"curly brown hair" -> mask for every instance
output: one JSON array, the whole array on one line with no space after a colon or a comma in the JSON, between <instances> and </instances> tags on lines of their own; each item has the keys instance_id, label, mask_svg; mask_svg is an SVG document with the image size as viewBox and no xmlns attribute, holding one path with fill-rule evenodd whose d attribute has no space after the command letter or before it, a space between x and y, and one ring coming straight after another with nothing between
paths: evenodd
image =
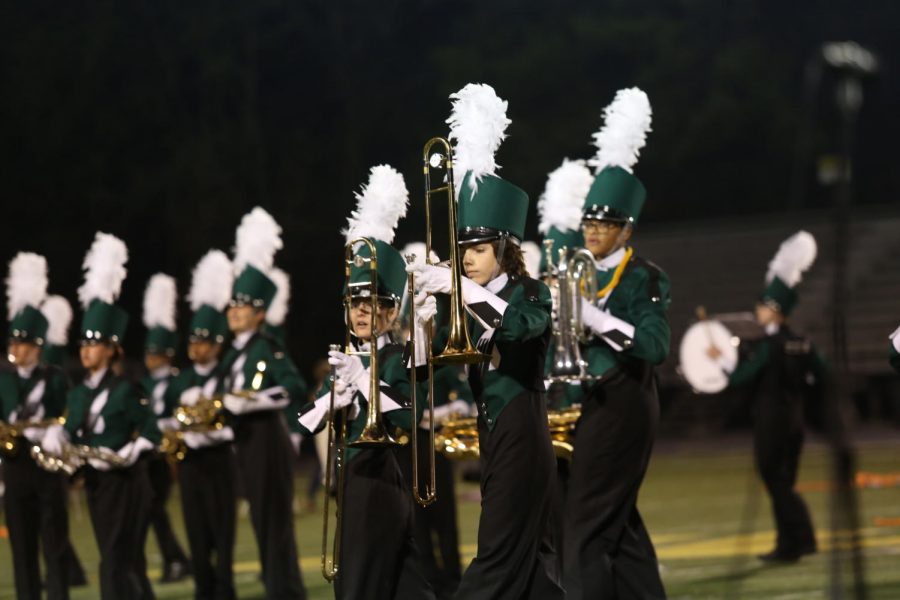
<instances>
[{"instance_id":1,"label":"curly brown hair","mask_svg":"<svg viewBox=\"0 0 900 600\"><path fill-rule=\"evenodd\" d=\"M503 249L503 254L499 260L502 271L506 273L511 278L529 277L526 267L524 257L521 246L507 239ZM499 256L499 252L501 244L500 240L492 242L495 256Z\"/></svg>"}]
</instances>

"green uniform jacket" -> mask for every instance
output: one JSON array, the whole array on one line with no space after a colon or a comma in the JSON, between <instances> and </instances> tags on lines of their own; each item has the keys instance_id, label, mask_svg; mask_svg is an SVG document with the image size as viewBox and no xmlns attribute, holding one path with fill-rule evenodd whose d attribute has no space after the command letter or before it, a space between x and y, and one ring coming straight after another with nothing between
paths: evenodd
<instances>
[{"instance_id":1,"label":"green uniform jacket","mask_svg":"<svg viewBox=\"0 0 900 600\"><path fill-rule=\"evenodd\" d=\"M479 413L490 430L494 429L499 416L507 404L524 392L545 392L544 378L545 359L551 332L551 319L552 301L549 290L543 282L527 277L517 277L508 279L506 284L496 295L508 303L499 326L489 331L474 317L467 315L468 330L471 338L481 351L491 355L490 362L469 366L469 381ZM445 326L435 340L435 347L438 352L446 341L447 331ZM445 302L438 301L438 323L446 322ZM480 316L482 321L492 323L491 308L485 307L488 313ZM470 305L467 310L476 310Z\"/></svg>"},{"instance_id":2,"label":"green uniform jacket","mask_svg":"<svg viewBox=\"0 0 900 600\"><path fill-rule=\"evenodd\" d=\"M891 365L896 371L900 372L900 355L894 347L893 340L891 340L889 354L889 361Z\"/></svg>"},{"instance_id":3,"label":"green uniform jacket","mask_svg":"<svg viewBox=\"0 0 900 600\"><path fill-rule=\"evenodd\" d=\"M729 373L729 386L736 386L746 385L755 381L763 370L769 365L771 352L770 345L774 342L769 336L753 342L749 350L744 354L733 372ZM803 364L811 375L818 381L825 381L829 368L821 353L810 344L805 338L796 337L791 334L794 348L792 355L804 357Z\"/></svg>"},{"instance_id":4,"label":"green uniform jacket","mask_svg":"<svg viewBox=\"0 0 900 600\"><path fill-rule=\"evenodd\" d=\"M588 362L588 370L591 375L599 376L610 375L616 367L624 366L641 361L654 365L662 363L668 355L671 334L666 311L670 303L670 283L666 274L654 264L636 256L632 256L617 286L611 293L604 308L614 316L634 326L634 338L630 346L619 353L606 343L600 336L596 336L583 347L582 357ZM613 269L607 272L597 272L598 289L602 289L612 277Z\"/></svg>"},{"instance_id":5,"label":"green uniform jacket","mask_svg":"<svg viewBox=\"0 0 900 600\"><path fill-rule=\"evenodd\" d=\"M307 394L306 383L280 343L266 333L258 332L247 341L247 345L240 351L232 345L225 354L220 369L223 385L219 391L224 393L236 391L235 382L239 383L239 390L266 393L280 387L292 401L296 398L305 399ZM246 354L246 359L239 373L233 373L233 367L243 354Z\"/></svg>"},{"instance_id":6,"label":"green uniform jacket","mask_svg":"<svg viewBox=\"0 0 900 600\"><path fill-rule=\"evenodd\" d=\"M85 444L95 447L101 446L116 450L138 437L144 438L157 445L161 440L161 434L148 401L140 392L138 388L125 379L108 371L96 389L92 389L83 383L73 388L69 393L67 399L68 415L65 427L73 443ZM106 399L97 415L89 414L92 404L102 394L107 394ZM85 429L86 424L90 430Z\"/></svg>"},{"instance_id":7,"label":"green uniform jacket","mask_svg":"<svg viewBox=\"0 0 900 600\"><path fill-rule=\"evenodd\" d=\"M68 384L65 376L61 370L53 366L39 365L34 369L29 378L23 380L16 371L0 373L0 419L9 423L12 419L11 415L15 411L14 420L41 420L64 416Z\"/></svg>"},{"instance_id":8,"label":"green uniform jacket","mask_svg":"<svg viewBox=\"0 0 900 600\"><path fill-rule=\"evenodd\" d=\"M192 367L180 371L178 374L172 377L166 390L164 396L167 409L165 416L169 417L173 416L175 409L181 405L181 395L187 390L194 387L198 387L202 388L213 378L221 376L218 368L212 369L210 373L206 375L201 375ZM212 391L213 394L219 389L218 383Z\"/></svg>"},{"instance_id":9,"label":"green uniform jacket","mask_svg":"<svg viewBox=\"0 0 900 600\"><path fill-rule=\"evenodd\" d=\"M410 396L411 387L408 370L403 363L403 346L389 341L378 350L380 387L382 396L388 396L396 403L407 408L389 411L383 414L389 430L393 427L409 431L413 425ZM357 391L354 397L359 406L359 413L356 418L347 422L347 442L357 440L365 425L368 403L361 393ZM415 423L421 421L425 405L427 400L425 382L418 381L417 386ZM331 394L331 381L328 377L318 393L316 398L323 398ZM304 435L311 435L320 431L325 426L324 422L314 431L310 431L298 423L299 431ZM360 449L348 447L346 455L348 461L358 453ZM300 414L304 414L313 408L314 402L309 402L301 409ZM368 357L361 357L364 366L368 369L370 361Z\"/></svg>"},{"instance_id":10,"label":"green uniform jacket","mask_svg":"<svg viewBox=\"0 0 900 600\"><path fill-rule=\"evenodd\" d=\"M154 378L149 374L144 376L141 380L140 387L144 395L150 402L151 409L158 418L164 418L170 416L179 402L172 404L167 391L173 381L179 372L175 369L170 369L169 373L163 377L159 378ZM161 392L157 391L162 383ZM162 395L157 399L158 393Z\"/></svg>"},{"instance_id":11,"label":"green uniform jacket","mask_svg":"<svg viewBox=\"0 0 900 600\"><path fill-rule=\"evenodd\" d=\"M464 369L453 365L446 365L434 369L434 406L437 407L445 405L457 400L461 400L471 404L475 401Z\"/></svg>"}]
</instances>

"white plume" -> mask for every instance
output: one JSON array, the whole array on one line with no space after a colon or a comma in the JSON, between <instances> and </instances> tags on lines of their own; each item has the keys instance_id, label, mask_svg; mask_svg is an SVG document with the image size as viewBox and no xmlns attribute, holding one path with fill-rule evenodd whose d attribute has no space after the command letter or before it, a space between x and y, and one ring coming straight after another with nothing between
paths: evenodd
<instances>
[{"instance_id":1,"label":"white plume","mask_svg":"<svg viewBox=\"0 0 900 600\"><path fill-rule=\"evenodd\" d=\"M86 271L84 284L78 289L79 299L83 307L87 308L93 300L99 300L111 304L115 302L121 292L121 286L127 275L125 265L128 260L128 252L125 243L120 239L110 234L97 232L93 243L84 259L82 268Z\"/></svg>"},{"instance_id":2,"label":"white plume","mask_svg":"<svg viewBox=\"0 0 900 600\"><path fill-rule=\"evenodd\" d=\"M495 153L506 136L505 131L511 122L506 115L508 103L497 96L496 92L490 85L470 83L457 92L449 96L452 101L452 112L446 122L450 125L449 139L455 142L454 158L455 162L454 170L461 175L471 170L470 187L474 190L483 175L494 175L499 167L495 161Z\"/></svg>"},{"instance_id":3,"label":"white plume","mask_svg":"<svg viewBox=\"0 0 900 600\"><path fill-rule=\"evenodd\" d=\"M540 220L538 227L539 232L545 235L554 227L561 231L571 231L579 229L582 217L582 207L593 180L593 176L583 160L571 161L565 158L562 165L549 174L544 192L537 204Z\"/></svg>"},{"instance_id":4,"label":"white plume","mask_svg":"<svg viewBox=\"0 0 900 600\"><path fill-rule=\"evenodd\" d=\"M289 274L278 268L274 268L267 274L276 285L277 289L270 306L266 312L266 322L271 325L276 326L282 326L289 310L290 292L291 294Z\"/></svg>"},{"instance_id":5,"label":"white plume","mask_svg":"<svg viewBox=\"0 0 900 600\"><path fill-rule=\"evenodd\" d=\"M68 345L68 332L73 316L73 311L71 306L67 300L63 297L58 295L49 295L41 306L41 310L48 322L47 341L50 345L63 346Z\"/></svg>"},{"instance_id":6,"label":"white plume","mask_svg":"<svg viewBox=\"0 0 900 600\"><path fill-rule=\"evenodd\" d=\"M193 311L197 311L204 305L208 305L217 310L221 311L227 306L230 300L234 278L234 274L231 261L223 251L214 249L207 252L193 269L191 287L187 298Z\"/></svg>"},{"instance_id":7,"label":"white plume","mask_svg":"<svg viewBox=\"0 0 900 600\"><path fill-rule=\"evenodd\" d=\"M405 261L407 255L415 255L414 264L424 264L425 260L426 246L424 242L411 242L404 247L401 253ZM430 257L432 265L440 262L437 254L432 249Z\"/></svg>"},{"instance_id":8,"label":"white plume","mask_svg":"<svg viewBox=\"0 0 900 600\"><path fill-rule=\"evenodd\" d=\"M35 308L39 308L45 297L48 284L46 259L42 256L34 253L20 252L10 261L8 276L6 280L6 292L7 296L8 318L12 319L16 314L29 305Z\"/></svg>"},{"instance_id":9,"label":"white plume","mask_svg":"<svg viewBox=\"0 0 900 600\"><path fill-rule=\"evenodd\" d=\"M246 266L251 265L266 275L272 268L274 263L274 254L283 247L281 236L282 229L270 214L261 207L255 207L252 211L244 216L236 231L236 238L234 264L235 273L240 274Z\"/></svg>"},{"instance_id":10,"label":"white plume","mask_svg":"<svg viewBox=\"0 0 900 600\"><path fill-rule=\"evenodd\" d=\"M816 258L817 252L817 245L815 239L810 233L801 230L782 242L776 254L768 266L768 271L766 275L766 284L770 283L776 275L790 287L796 286L801 280L803 273L811 267Z\"/></svg>"},{"instance_id":11,"label":"white plume","mask_svg":"<svg viewBox=\"0 0 900 600\"><path fill-rule=\"evenodd\" d=\"M148 328L161 327L170 331L175 331L177 327L176 320L177 289L175 279L169 275L158 273L151 277L145 290L143 301L143 323Z\"/></svg>"},{"instance_id":12,"label":"white plume","mask_svg":"<svg viewBox=\"0 0 900 600\"><path fill-rule=\"evenodd\" d=\"M652 109L646 93L636 87L619 90L611 104L604 109L604 124L599 131L593 134L594 144L598 149L595 157L589 160L588 164L598 172L607 167L614 166L620 167L631 173L632 168L639 158L640 151L646 143L646 134L651 131Z\"/></svg>"},{"instance_id":13,"label":"white plume","mask_svg":"<svg viewBox=\"0 0 900 600\"><path fill-rule=\"evenodd\" d=\"M348 227L342 230L347 242L358 237L366 237L382 241L388 244L393 242L396 227L400 218L406 215L409 200L408 193L403 176L389 165L379 165L371 167L368 182L361 187L361 192L354 194L358 204L348 220Z\"/></svg>"},{"instance_id":14,"label":"white plume","mask_svg":"<svg viewBox=\"0 0 900 600\"><path fill-rule=\"evenodd\" d=\"M527 272L530 277L537 277L540 271L541 254L541 250L538 244L532 241L526 241L521 244L521 248L523 253Z\"/></svg>"}]
</instances>

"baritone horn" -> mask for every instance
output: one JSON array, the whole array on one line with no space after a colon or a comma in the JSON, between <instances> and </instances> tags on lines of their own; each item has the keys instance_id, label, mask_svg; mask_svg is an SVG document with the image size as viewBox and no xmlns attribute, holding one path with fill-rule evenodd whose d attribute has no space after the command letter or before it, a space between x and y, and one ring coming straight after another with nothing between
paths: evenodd
<instances>
[{"instance_id":1,"label":"baritone horn","mask_svg":"<svg viewBox=\"0 0 900 600\"><path fill-rule=\"evenodd\" d=\"M582 297L592 303L597 295L596 268L592 254L583 248L572 251L565 247L558 249L558 261L552 262L553 240L544 240L549 276L554 280L551 284L557 291L557 318L554 324L551 348L553 353L550 380L573 382L591 380L586 363L582 358L579 344L586 342L590 336L589 329L585 327L582 316Z\"/></svg>"},{"instance_id":2,"label":"baritone horn","mask_svg":"<svg viewBox=\"0 0 900 600\"><path fill-rule=\"evenodd\" d=\"M431 237L432 231L431 208L431 199L433 195L445 195L448 210L449 232L449 265L451 273L450 309L449 322L449 336L445 348L437 355L432 357L430 362L437 365L452 364L477 364L485 361L487 356L479 352L472 343L468 331L461 289L461 260L459 252L457 227L458 219L456 197L453 174L452 148L449 141L440 137L434 137L426 143L423 150L423 169L425 181L426 243L425 258L426 264L431 264ZM436 187L432 185L431 169L440 169L444 171L445 181ZM440 147L439 152L432 152L436 146Z\"/></svg>"}]
</instances>

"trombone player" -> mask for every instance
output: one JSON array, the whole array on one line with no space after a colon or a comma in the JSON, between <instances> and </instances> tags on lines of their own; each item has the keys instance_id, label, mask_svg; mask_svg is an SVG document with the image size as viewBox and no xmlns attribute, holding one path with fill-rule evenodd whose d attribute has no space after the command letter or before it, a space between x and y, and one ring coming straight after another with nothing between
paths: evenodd
<instances>
[{"instance_id":1,"label":"trombone player","mask_svg":"<svg viewBox=\"0 0 900 600\"><path fill-rule=\"evenodd\" d=\"M49 320L41 309L46 297L47 265L43 256L22 252L10 264L7 285L8 310L11 318L8 335L8 357L15 367L13 372L0 372L0 427L7 430L3 440L4 481L6 486L3 501L11 547L16 597L25 600L40 600L42 591L38 549L40 543L46 568L47 597L51 600L68 599L68 526L65 482L62 475L47 472L39 467L29 453L29 445L41 443L47 424L55 422L64 413L67 388L66 377L60 369L41 363L40 358L47 337Z\"/></svg>"},{"instance_id":2,"label":"trombone player","mask_svg":"<svg viewBox=\"0 0 900 600\"><path fill-rule=\"evenodd\" d=\"M449 294L451 307L450 332L459 327L452 317L455 311L477 341L476 362L468 361L468 377L476 403L481 472L482 505L476 557L463 575L455 599L531 599L550 600L564 598L548 528L555 477L555 462L547 421L544 388L544 363L551 331L551 296L545 284L527 276L521 248L529 202L526 192L495 175L494 154L508 125L506 105L487 84L469 84L452 96L451 138L457 141L454 157L442 157L448 176L451 234L451 268L412 264L408 267L418 285L417 314L422 321L434 314L436 301L427 294ZM460 187L458 204L453 196L453 158L464 178ZM432 360L464 353L444 351ZM466 310L461 314L454 308L461 298ZM426 156L426 175L432 157Z\"/></svg>"},{"instance_id":3,"label":"trombone player","mask_svg":"<svg viewBox=\"0 0 900 600\"><path fill-rule=\"evenodd\" d=\"M599 153L590 163L598 169L583 206L583 230L586 247L594 257L596 267L597 297L593 302L580 297L583 323L595 334L582 350L592 379L584 398L574 446L566 508L565 546L565 585L569 599L606 598L656 599L665 597L653 546L635 503L648 465L659 418L659 405L653 369L667 357L670 338L668 321L669 281L665 273L651 263L635 256L628 243L646 197L645 187L631 172L650 126L651 110L647 94L636 88L621 90L605 112L605 125L595 137Z\"/></svg>"},{"instance_id":4,"label":"trombone player","mask_svg":"<svg viewBox=\"0 0 900 600\"><path fill-rule=\"evenodd\" d=\"M337 470L337 518L332 563L328 562L327 554L329 509L326 501L326 529L323 536L323 575L334 582L335 597L342 600L434 599L434 593L422 573L413 533L413 500L394 453L396 442L385 432L378 438L368 432L380 426L410 430L422 415L425 395L417 394L416 410L410 410L411 385L402 345L395 341L392 333L407 280L404 259L391 245L398 220L407 212L408 196L403 176L387 165L372 167L367 185L363 187L347 230L344 297L348 345L328 352L334 381L326 380L317 399L302 408L299 419L303 435L313 435L327 425L343 432L329 447L329 457L340 451ZM332 461L328 460L323 468L329 475Z\"/></svg>"}]
</instances>

